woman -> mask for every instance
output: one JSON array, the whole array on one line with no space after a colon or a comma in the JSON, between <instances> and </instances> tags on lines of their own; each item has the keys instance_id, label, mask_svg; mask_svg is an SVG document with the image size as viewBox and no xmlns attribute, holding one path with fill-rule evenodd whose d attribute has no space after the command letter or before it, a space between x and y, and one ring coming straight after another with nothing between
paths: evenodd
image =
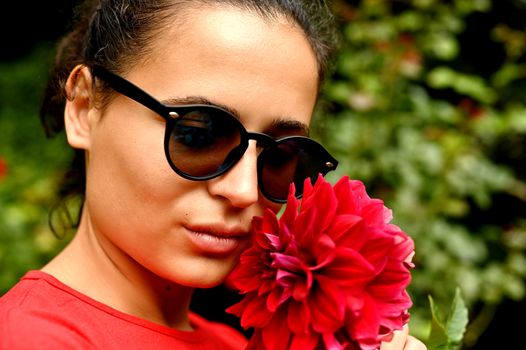
<instances>
[{"instance_id":1,"label":"woman","mask_svg":"<svg viewBox=\"0 0 526 350\"><path fill-rule=\"evenodd\" d=\"M222 283L249 244L251 219L268 207L277 211L286 196L290 181L300 186L304 178L331 171L337 163L322 146L306 137L332 44L327 8L317 1L209 1L205 0L137 1L107 0L86 7L86 14L60 45L55 73L50 82L43 110L44 125L51 134L65 129L69 145L76 150L76 162L64 194L80 193L84 199L78 229L70 244L41 270L29 272L0 302L0 343L3 349L41 348L96 349L148 348L205 349L244 349L247 340L236 330L204 319L188 310L194 288L209 288ZM382 349L420 349L425 347L404 330Z\"/></svg>"}]
</instances>

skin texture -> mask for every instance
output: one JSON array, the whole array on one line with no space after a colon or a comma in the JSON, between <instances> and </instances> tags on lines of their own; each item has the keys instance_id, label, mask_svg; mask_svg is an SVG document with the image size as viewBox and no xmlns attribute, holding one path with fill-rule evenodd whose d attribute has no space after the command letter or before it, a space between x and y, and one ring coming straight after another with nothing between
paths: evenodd
<instances>
[{"instance_id":1,"label":"skin texture","mask_svg":"<svg viewBox=\"0 0 526 350\"><path fill-rule=\"evenodd\" d=\"M193 288L215 286L225 279L250 241L249 232L253 216L262 214L265 208L280 209L258 193L256 166L258 151L253 140L241 160L229 172L215 179L200 182L186 180L175 174L166 161L163 149L165 121L146 108L118 93L105 109L98 109L92 87L93 80L87 67L77 66L70 75L67 85L68 99L65 110L65 123L68 142L72 147L85 150L87 174L86 199L79 228L72 242L43 269L71 287L115 309L164 325L190 331L188 311ZM247 130L267 133L274 136L289 134L305 134L316 101L318 80L316 59L302 31L284 18L266 20L254 14L228 7L201 7L191 11L191 19L163 31L151 55L122 75L159 100L169 103L201 103L208 101L235 111ZM381 349L425 350L419 342L403 331ZM223 252L208 248L217 244L226 247ZM216 238L217 235L235 235L235 239Z\"/></svg>"},{"instance_id":2,"label":"skin texture","mask_svg":"<svg viewBox=\"0 0 526 350\"><path fill-rule=\"evenodd\" d=\"M395 331L395 334L391 342L383 342L380 350L395 350L399 349L410 350L425 350L428 348L420 340L408 334L409 329L406 325L403 329L399 331Z\"/></svg>"}]
</instances>

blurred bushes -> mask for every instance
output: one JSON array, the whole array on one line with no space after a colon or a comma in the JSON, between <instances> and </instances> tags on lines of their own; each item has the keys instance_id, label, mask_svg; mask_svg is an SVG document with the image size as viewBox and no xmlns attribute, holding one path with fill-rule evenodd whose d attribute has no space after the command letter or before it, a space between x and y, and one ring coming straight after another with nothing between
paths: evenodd
<instances>
[{"instance_id":1,"label":"blurred bushes","mask_svg":"<svg viewBox=\"0 0 526 350\"><path fill-rule=\"evenodd\" d=\"M31 55L10 63L0 63L0 242L0 296L29 269L41 267L66 241L56 239L49 231L47 223L49 209L56 199L55 195L60 174L67 164L70 153L63 136L51 141L47 140L38 118L38 111L45 81L51 61L50 47L36 47Z\"/></svg>"},{"instance_id":2,"label":"blurred bushes","mask_svg":"<svg viewBox=\"0 0 526 350\"><path fill-rule=\"evenodd\" d=\"M503 299L522 300L526 292L526 126L525 88L526 84L526 22L513 20L526 14L525 2L478 0L437 1L433 0L397 1L365 0L361 1L335 1L334 6L341 20L342 48L331 79L324 89L325 102L321 106L315 131L341 162L335 178L345 174L365 182L371 195L382 198L393 211L395 222L414 238L416 245L415 270L411 290L415 303L412 313L412 331L426 337L429 317L427 295L431 294L438 304L448 305L458 284L471 311L471 323L466 336L466 347L472 345L491 320L492 312Z\"/></svg>"}]
</instances>

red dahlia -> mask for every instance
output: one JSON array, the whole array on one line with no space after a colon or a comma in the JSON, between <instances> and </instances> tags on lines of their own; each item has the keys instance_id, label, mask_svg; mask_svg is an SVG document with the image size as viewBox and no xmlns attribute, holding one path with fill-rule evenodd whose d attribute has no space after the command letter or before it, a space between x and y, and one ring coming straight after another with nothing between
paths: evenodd
<instances>
[{"instance_id":1,"label":"red dahlia","mask_svg":"<svg viewBox=\"0 0 526 350\"><path fill-rule=\"evenodd\" d=\"M240 302L228 308L227 311L240 317L242 326L254 330L248 349L347 349L374 350L380 347L381 341L390 339L394 330L402 329L409 319L408 310L413 304L405 289L411 281L410 269L414 266L409 262L414 252L414 244L411 238L397 226L391 223L392 213L381 200L369 197L362 182L343 177L333 186L320 175L314 186L306 179L304 186L304 194L301 201L294 197L295 187L291 188L285 210L279 219L270 209L261 217L255 217L253 223L254 237L252 246L241 255L240 262L230 277L230 281L244 296Z\"/></svg>"}]
</instances>

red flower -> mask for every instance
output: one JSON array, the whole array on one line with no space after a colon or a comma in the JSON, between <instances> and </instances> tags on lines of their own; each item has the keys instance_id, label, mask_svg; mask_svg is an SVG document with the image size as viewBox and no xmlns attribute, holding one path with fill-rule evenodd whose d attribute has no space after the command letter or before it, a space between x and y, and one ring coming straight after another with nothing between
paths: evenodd
<instances>
[{"instance_id":1,"label":"red flower","mask_svg":"<svg viewBox=\"0 0 526 350\"><path fill-rule=\"evenodd\" d=\"M8 170L7 162L1 156L0 159L0 180L3 178L7 176Z\"/></svg>"},{"instance_id":2,"label":"red flower","mask_svg":"<svg viewBox=\"0 0 526 350\"><path fill-rule=\"evenodd\" d=\"M409 262L414 252L414 244L411 238L398 227L390 223L392 217L391 210L384 206L383 201L369 198L362 182L344 177L332 187L321 175L314 186L306 179L302 202L293 197L295 189L292 185L285 210L279 220L271 210L267 210L262 217L255 217L253 225L254 233L253 245L241 255L240 262L230 277L230 281L244 296L240 302L228 308L227 312L240 316L243 328L254 328L254 333L249 344L249 349L352 349L371 350L379 348L382 340L389 340L394 330L401 329L409 320L408 310L413 304L405 289L411 281L410 269L414 266Z\"/></svg>"}]
</instances>

